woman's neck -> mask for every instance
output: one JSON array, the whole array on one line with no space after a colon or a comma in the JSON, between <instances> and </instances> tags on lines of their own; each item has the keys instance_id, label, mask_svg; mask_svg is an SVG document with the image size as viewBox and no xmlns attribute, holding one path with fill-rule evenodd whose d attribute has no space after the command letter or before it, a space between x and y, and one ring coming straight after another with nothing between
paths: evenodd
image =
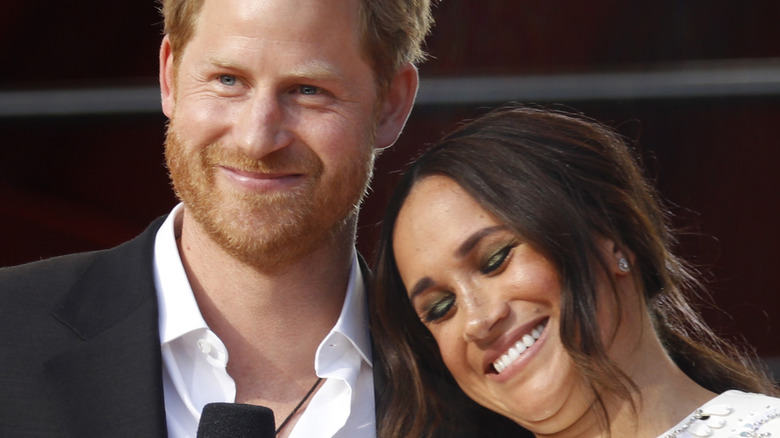
<instances>
[{"instance_id":1,"label":"woman's neck","mask_svg":"<svg viewBox=\"0 0 780 438\"><path fill-rule=\"evenodd\" d=\"M635 384L633 388L628 382L624 382L631 395L631 400L621 398L613 393L600 392L608 418L608 430L601 405L595 400L590 407L582 410L582 415L574 421L564 430L548 435L537 434L538 437L564 438L568 437L597 438L610 436L614 438L624 437L655 438L672 428L703 404L717 395L700 386L685 374L672 360L667 354L652 328L648 324L638 331L638 338L634 337L634 345L631 349L622 348L623 355L610 354L618 367Z\"/></svg>"}]
</instances>

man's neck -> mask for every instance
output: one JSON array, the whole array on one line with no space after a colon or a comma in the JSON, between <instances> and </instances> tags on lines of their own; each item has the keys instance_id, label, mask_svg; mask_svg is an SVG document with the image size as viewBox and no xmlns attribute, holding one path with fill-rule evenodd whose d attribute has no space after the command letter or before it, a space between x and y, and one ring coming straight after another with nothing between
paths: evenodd
<instances>
[{"instance_id":1,"label":"man's neck","mask_svg":"<svg viewBox=\"0 0 780 438\"><path fill-rule=\"evenodd\" d=\"M311 252L280 269L269 272L239 261L226 252L185 216L178 241L179 252L199 308L210 329L216 333L225 345L229 353L228 372L236 383L236 401L261 404L284 411L288 405L293 406L316 379L313 368L315 352L320 343L337 321L343 305L351 267L354 238L352 232L337 233L328 241Z\"/></svg>"}]
</instances>

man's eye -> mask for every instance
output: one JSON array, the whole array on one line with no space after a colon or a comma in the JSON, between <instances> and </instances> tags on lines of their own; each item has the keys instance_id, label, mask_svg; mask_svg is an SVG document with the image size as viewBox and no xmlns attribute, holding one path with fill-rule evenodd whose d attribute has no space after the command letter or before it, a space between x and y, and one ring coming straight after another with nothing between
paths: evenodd
<instances>
[{"instance_id":1,"label":"man's eye","mask_svg":"<svg viewBox=\"0 0 780 438\"><path fill-rule=\"evenodd\" d=\"M455 303L455 295L448 295L439 300L433 303L426 311L424 316L425 322L435 322L445 317L449 312L452 307Z\"/></svg>"},{"instance_id":2,"label":"man's eye","mask_svg":"<svg viewBox=\"0 0 780 438\"><path fill-rule=\"evenodd\" d=\"M301 85L299 88L300 93L304 95L315 95L319 93L319 88L314 86L306 85Z\"/></svg>"},{"instance_id":3,"label":"man's eye","mask_svg":"<svg viewBox=\"0 0 780 438\"><path fill-rule=\"evenodd\" d=\"M220 75L219 78L220 83L227 86L234 86L237 84L237 80L235 76L229 75Z\"/></svg>"}]
</instances>

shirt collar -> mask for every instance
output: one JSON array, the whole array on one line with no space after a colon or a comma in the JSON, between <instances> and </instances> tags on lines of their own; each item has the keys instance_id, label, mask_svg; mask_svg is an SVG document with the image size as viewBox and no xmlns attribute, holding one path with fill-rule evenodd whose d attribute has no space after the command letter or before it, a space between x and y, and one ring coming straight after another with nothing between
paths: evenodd
<instances>
[{"instance_id":1,"label":"shirt collar","mask_svg":"<svg viewBox=\"0 0 780 438\"><path fill-rule=\"evenodd\" d=\"M366 299L365 283L357 252L353 249L351 270L345 300L338 320L333 328L320 345L316 357L315 368L318 368L318 363L321 359L321 351L331 338L338 334L344 336L367 364L372 366L371 343L369 331L368 314Z\"/></svg>"},{"instance_id":2,"label":"shirt collar","mask_svg":"<svg viewBox=\"0 0 780 438\"><path fill-rule=\"evenodd\" d=\"M158 231L155 242L155 255L154 259L155 277L158 293L160 332L161 343L166 344L190 332L207 327L198 306L182 263L178 249L176 240L181 231L181 219L183 211L183 204L178 204L171 212Z\"/></svg>"},{"instance_id":3,"label":"shirt collar","mask_svg":"<svg viewBox=\"0 0 780 438\"><path fill-rule=\"evenodd\" d=\"M156 285L159 292L158 297L161 344L168 343L188 333L208 327L199 309L181 260L176 240L181 231L181 219L183 212L183 204L179 203L171 212L158 231L155 243L155 255L154 260ZM368 365L372 365L371 344L369 330L365 283L357 252L353 248L351 269L345 299L339 318L334 326L319 346L316 356L317 360L315 366L319 370L317 363L322 361L322 351L324 346L338 334L345 337Z\"/></svg>"}]
</instances>

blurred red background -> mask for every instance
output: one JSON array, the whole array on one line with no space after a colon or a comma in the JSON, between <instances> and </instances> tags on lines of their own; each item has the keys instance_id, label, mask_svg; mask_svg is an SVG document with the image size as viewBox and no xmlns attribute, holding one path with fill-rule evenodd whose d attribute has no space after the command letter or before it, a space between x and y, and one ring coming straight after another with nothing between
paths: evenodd
<instances>
[{"instance_id":1,"label":"blurred red background","mask_svg":"<svg viewBox=\"0 0 780 438\"><path fill-rule=\"evenodd\" d=\"M420 67L422 82L419 101L399 142L379 158L372 192L364 205L359 234L359 248L370 260L383 205L400 168L463 117L473 117L505 101L565 105L614 126L638 144L649 170L684 230L681 252L709 272L714 307L704 309L709 322L728 337L745 337L776 370L780 354L780 258L775 251L780 245L777 218L780 214L780 151L776 141L780 115L780 2L751 3L668 0L647 3L598 0L587 2L489 1L445 0L434 10L437 23L426 44L432 59ZM6 0L0 22L0 267L65 253L110 247L136 235L154 218L167 212L175 203L164 166L162 147L166 120L160 111L156 88L157 50L161 35L160 19L154 1L116 0L105 2Z\"/></svg>"}]
</instances>

